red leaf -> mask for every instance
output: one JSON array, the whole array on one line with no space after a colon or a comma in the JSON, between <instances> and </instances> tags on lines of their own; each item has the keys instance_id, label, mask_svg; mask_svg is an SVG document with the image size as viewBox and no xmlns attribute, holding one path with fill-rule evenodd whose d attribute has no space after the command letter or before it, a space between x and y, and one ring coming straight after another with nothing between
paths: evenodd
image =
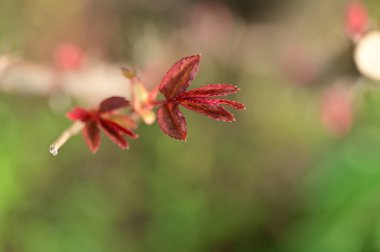
<instances>
[{"instance_id":1,"label":"red leaf","mask_svg":"<svg viewBox=\"0 0 380 252\"><path fill-rule=\"evenodd\" d=\"M157 112L157 116L159 125L162 131L166 134L173 138L180 140L186 140L187 135L186 122L185 118L181 111L179 110L178 105L171 103L166 103L159 108Z\"/></svg>"},{"instance_id":2,"label":"red leaf","mask_svg":"<svg viewBox=\"0 0 380 252\"><path fill-rule=\"evenodd\" d=\"M237 87L233 85L229 84L208 84L210 85L203 86L199 88L193 89L189 91L185 92L180 95L180 97L185 98L207 98L215 96L224 96L238 92L240 89Z\"/></svg>"},{"instance_id":3,"label":"red leaf","mask_svg":"<svg viewBox=\"0 0 380 252\"><path fill-rule=\"evenodd\" d=\"M100 103L99 109L99 113L103 113L110 112L114 110L119 109L125 107L129 105L129 101L122 97L118 97L114 96L116 97L111 97L104 100Z\"/></svg>"},{"instance_id":4,"label":"red leaf","mask_svg":"<svg viewBox=\"0 0 380 252\"><path fill-rule=\"evenodd\" d=\"M89 124L88 122L83 130L83 136L91 152L95 153L98 149L100 145L100 132L96 122L90 122Z\"/></svg>"},{"instance_id":5,"label":"red leaf","mask_svg":"<svg viewBox=\"0 0 380 252\"><path fill-rule=\"evenodd\" d=\"M132 137L133 138L138 138L138 135L130 130L125 128L118 124L110 120L101 118L101 123L106 124L114 129L119 133L123 133Z\"/></svg>"},{"instance_id":6,"label":"red leaf","mask_svg":"<svg viewBox=\"0 0 380 252\"><path fill-rule=\"evenodd\" d=\"M163 93L168 100L172 99L182 92L184 92L188 87L190 83L194 78L199 68L200 55L196 55L183 58L174 64L171 68L166 74L162 80L159 87L160 92Z\"/></svg>"},{"instance_id":7,"label":"red leaf","mask_svg":"<svg viewBox=\"0 0 380 252\"><path fill-rule=\"evenodd\" d=\"M239 110L244 110L246 109L245 105L239 102L228 100L208 100L214 102L217 104L220 104L227 105Z\"/></svg>"},{"instance_id":8,"label":"red leaf","mask_svg":"<svg viewBox=\"0 0 380 252\"><path fill-rule=\"evenodd\" d=\"M206 115L211 118L217 120L219 120L227 122L235 121L235 119L233 115L222 107L217 105L213 100L199 99L190 99L188 100L182 100L181 99L180 104L189 109L202 114Z\"/></svg>"},{"instance_id":9,"label":"red leaf","mask_svg":"<svg viewBox=\"0 0 380 252\"><path fill-rule=\"evenodd\" d=\"M118 145L123 149L128 148L128 144L126 140L123 137L117 127L116 129L114 125L115 124L109 123L111 121L102 119L101 121L100 119L100 124L104 131L111 141Z\"/></svg>"},{"instance_id":10,"label":"red leaf","mask_svg":"<svg viewBox=\"0 0 380 252\"><path fill-rule=\"evenodd\" d=\"M137 127L137 123L131 118L129 116L116 114L112 114L108 117L107 118L125 128L130 129L136 129Z\"/></svg>"},{"instance_id":11,"label":"red leaf","mask_svg":"<svg viewBox=\"0 0 380 252\"><path fill-rule=\"evenodd\" d=\"M77 107L67 113L66 116L70 119L74 121L79 120L83 122L85 122L91 118L91 114L87 111L84 109Z\"/></svg>"}]
</instances>

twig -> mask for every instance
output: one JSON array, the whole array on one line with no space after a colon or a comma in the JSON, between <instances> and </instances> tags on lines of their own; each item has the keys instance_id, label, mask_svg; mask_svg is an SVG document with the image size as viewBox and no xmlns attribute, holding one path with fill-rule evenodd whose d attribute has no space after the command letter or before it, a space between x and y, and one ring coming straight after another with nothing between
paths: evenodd
<instances>
[{"instance_id":1,"label":"twig","mask_svg":"<svg viewBox=\"0 0 380 252\"><path fill-rule=\"evenodd\" d=\"M58 139L50 145L49 150L51 154L55 156L58 155L58 151L66 142L69 138L76 135L84 128L84 124L82 122L78 121L76 121L60 135Z\"/></svg>"}]
</instances>

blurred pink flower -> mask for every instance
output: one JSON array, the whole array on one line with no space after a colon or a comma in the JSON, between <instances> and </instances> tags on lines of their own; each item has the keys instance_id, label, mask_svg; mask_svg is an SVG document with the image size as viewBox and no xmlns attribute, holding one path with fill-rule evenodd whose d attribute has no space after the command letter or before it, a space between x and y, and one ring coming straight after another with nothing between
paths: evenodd
<instances>
[{"instance_id":1,"label":"blurred pink flower","mask_svg":"<svg viewBox=\"0 0 380 252\"><path fill-rule=\"evenodd\" d=\"M348 91L344 89L333 88L328 90L325 94L322 101L321 120L323 125L327 131L334 135L341 136L347 134L350 130L352 125L353 119L353 113L352 102Z\"/></svg>"},{"instance_id":2,"label":"blurred pink flower","mask_svg":"<svg viewBox=\"0 0 380 252\"><path fill-rule=\"evenodd\" d=\"M310 83L315 79L318 72L317 66L313 61L311 55L299 45L295 44L285 49L280 59L280 66L283 72L288 79L298 85L306 85Z\"/></svg>"},{"instance_id":3,"label":"blurred pink flower","mask_svg":"<svg viewBox=\"0 0 380 252\"><path fill-rule=\"evenodd\" d=\"M369 20L368 13L366 8L360 0L354 0L347 6L346 15L346 30L349 36L354 39L359 37L363 35L367 29Z\"/></svg>"},{"instance_id":4,"label":"blurred pink flower","mask_svg":"<svg viewBox=\"0 0 380 252\"><path fill-rule=\"evenodd\" d=\"M54 52L54 59L56 66L60 69L64 71L68 71L77 70L81 67L83 63L84 55L82 49L76 45L68 43L64 43L57 46Z\"/></svg>"},{"instance_id":5,"label":"blurred pink flower","mask_svg":"<svg viewBox=\"0 0 380 252\"><path fill-rule=\"evenodd\" d=\"M230 44L231 39L233 39L233 31L235 24L233 15L228 7L224 4L220 2L209 2L207 3L200 3L195 6L191 13L190 19L190 23L188 27L186 40L190 43L205 50L205 49L213 51L218 50L222 50Z\"/></svg>"}]
</instances>

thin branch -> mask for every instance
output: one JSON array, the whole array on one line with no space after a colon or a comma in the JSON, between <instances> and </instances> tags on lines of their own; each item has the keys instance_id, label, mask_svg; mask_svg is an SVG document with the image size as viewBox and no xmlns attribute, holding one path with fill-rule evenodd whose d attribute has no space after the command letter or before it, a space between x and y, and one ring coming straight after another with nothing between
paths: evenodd
<instances>
[{"instance_id":1,"label":"thin branch","mask_svg":"<svg viewBox=\"0 0 380 252\"><path fill-rule=\"evenodd\" d=\"M58 155L58 150L66 143L69 138L78 134L84 127L84 123L80 122L81 121L76 121L60 135L58 139L50 145L49 150L51 154L55 156Z\"/></svg>"}]
</instances>

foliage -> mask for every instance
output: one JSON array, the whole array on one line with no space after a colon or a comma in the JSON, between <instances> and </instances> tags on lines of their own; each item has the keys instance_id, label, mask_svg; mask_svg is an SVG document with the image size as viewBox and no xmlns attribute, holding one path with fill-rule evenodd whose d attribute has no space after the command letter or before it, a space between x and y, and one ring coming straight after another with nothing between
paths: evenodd
<instances>
[{"instance_id":1,"label":"foliage","mask_svg":"<svg viewBox=\"0 0 380 252\"><path fill-rule=\"evenodd\" d=\"M235 121L234 116L219 105L227 105L237 109L245 109L244 105L235 101L216 99L209 99L215 96L223 96L235 93L239 91L237 87L230 84L212 84L188 91L186 90L197 73L199 68L200 55L196 55L183 58L175 63L163 78L159 86L159 90L165 97L164 101L156 101L157 93L156 87L148 94L136 75L128 69L123 69L124 75L132 80L132 85L135 91L131 103L123 97L111 97L106 99L101 102L98 109L94 110L85 110L81 108L75 108L66 115L73 121L79 121L84 122L83 135L90 150L94 153L98 150L100 143L100 134L99 127L102 128L109 138L123 149L128 147L127 141L123 138L123 134L127 135L133 138L137 138L139 136L130 130L137 128L137 124L133 118L139 115L151 124L153 120L147 118L147 114L150 118L154 106L159 106L157 113L158 115L158 122L162 131L171 137L180 140L186 140L187 134L186 119L178 107L180 105L214 119L228 122ZM117 114L115 111L129 106L132 105L132 108L128 115Z\"/></svg>"}]
</instances>

